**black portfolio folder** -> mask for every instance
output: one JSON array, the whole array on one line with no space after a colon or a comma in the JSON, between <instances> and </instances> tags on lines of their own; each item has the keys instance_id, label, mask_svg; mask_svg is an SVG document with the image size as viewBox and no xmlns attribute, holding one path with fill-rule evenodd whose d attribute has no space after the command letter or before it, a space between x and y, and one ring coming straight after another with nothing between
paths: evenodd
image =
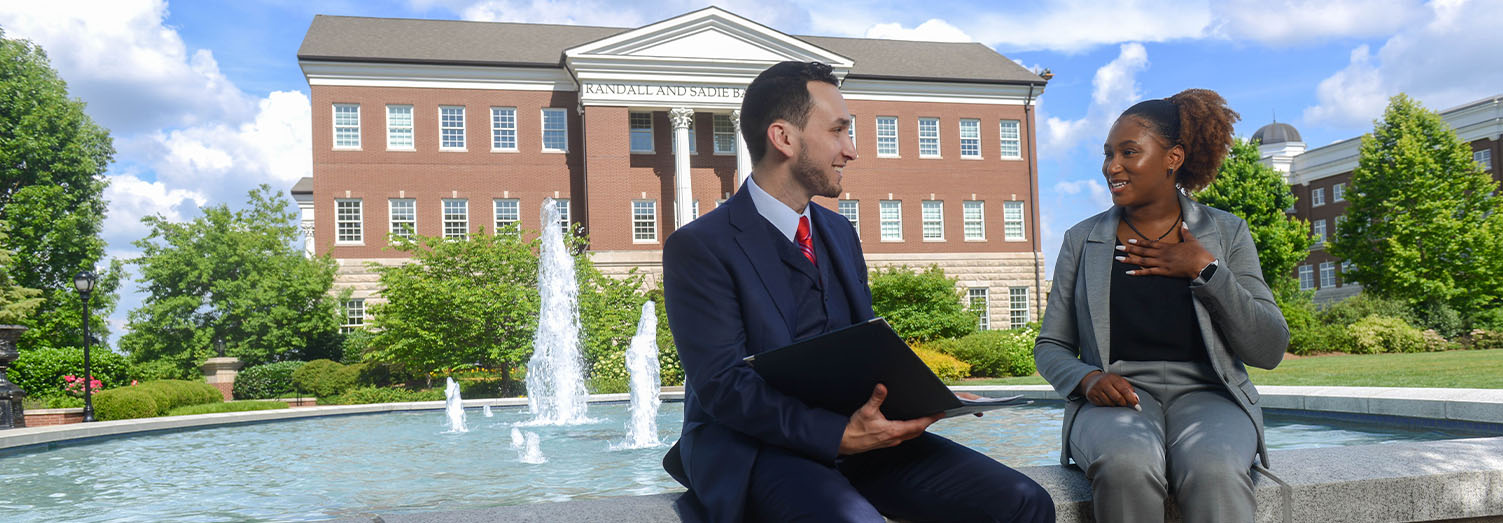
<instances>
[{"instance_id":1,"label":"black portfolio folder","mask_svg":"<svg viewBox=\"0 0 1503 523\"><path fill-rule=\"evenodd\" d=\"M964 400L954 395L881 317L870 320L744 359L773 387L810 405L850 416L867 401L878 383L884 384L888 391L880 410L888 419L905 420L941 413L948 417L1027 403L1018 396Z\"/></svg>"}]
</instances>

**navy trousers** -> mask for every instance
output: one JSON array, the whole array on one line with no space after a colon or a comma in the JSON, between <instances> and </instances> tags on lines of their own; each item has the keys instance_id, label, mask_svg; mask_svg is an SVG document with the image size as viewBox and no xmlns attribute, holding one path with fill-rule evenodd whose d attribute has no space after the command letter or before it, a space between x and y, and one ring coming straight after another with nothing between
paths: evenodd
<instances>
[{"instance_id":1,"label":"navy trousers","mask_svg":"<svg viewBox=\"0 0 1503 523\"><path fill-rule=\"evenodd\" d=\"M928 433L897 446L845 457L832 468L776 446L762 446L752 472L748 496L747 516L752 521L799 522L884 522L884 515L909 522L949 521L1004 522L1054 522L1054 504L1048 493L1032 479L980 453L936 435Z\"/></svg>"}]
</instances>

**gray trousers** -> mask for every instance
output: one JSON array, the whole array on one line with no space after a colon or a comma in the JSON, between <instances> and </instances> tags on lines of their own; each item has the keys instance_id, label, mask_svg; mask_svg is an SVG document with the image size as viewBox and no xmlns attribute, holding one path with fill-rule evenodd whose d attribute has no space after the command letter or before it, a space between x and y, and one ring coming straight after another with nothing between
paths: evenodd
<instances>
[{"instance_id":1,"label":"gray trousers","mask_svg":"<svg viewBox=\"0 0 1503 523\"><path fill-rule=\"evenodd\" d=\"M1141 411L1119 407L1100 407L1088 403L1079 410L1070 434L1071 454L1092 484L1094 513L1097 522L1164 522L1164 502L1168 493L1174 494L1185 522L1249 522L1254 520L1255 507L1250 470L1257 450L1257 430L1248 416L1227 394L1209 365L1204 363L1120 361L1110 364L1108 371L1124 376L1139 394Z\"/></svg>"}]
</instances>

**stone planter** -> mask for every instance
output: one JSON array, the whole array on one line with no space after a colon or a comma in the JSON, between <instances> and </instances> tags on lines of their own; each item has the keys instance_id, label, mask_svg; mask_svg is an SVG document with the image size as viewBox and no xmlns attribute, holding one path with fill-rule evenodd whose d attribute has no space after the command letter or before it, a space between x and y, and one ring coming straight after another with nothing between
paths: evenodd
<instances>
[{"instance_id":1,"label":"stone planter","mask_svg":"<svg viewBox=\"0 0 1503 523\"><path fill-rule=\"evenodd\" d=\"M21 428L25 427L24 409L22 403L26 393L8 380L6 373L10 364L19 357L17 342L20 336L28 328L18 325L0 325L0 429Z\"/></svg>"}]
</instances>

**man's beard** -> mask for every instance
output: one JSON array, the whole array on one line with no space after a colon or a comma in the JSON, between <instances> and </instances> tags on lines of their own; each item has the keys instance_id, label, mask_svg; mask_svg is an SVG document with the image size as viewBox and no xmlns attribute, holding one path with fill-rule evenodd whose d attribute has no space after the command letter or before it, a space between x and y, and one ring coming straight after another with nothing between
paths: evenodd
<instances>
[{"instance_id":1,"label":"man's beard","mask_svg":"<svg viewBox=\"0 0 1503 523\"><path fill-rule=\"evenodd\" d=\"M807 155L807 149L801 148L791 169L794 179L815 195L834 198L840 196L841 188L838 181L831 181L825 176L821 169L810 160Z\"/></svg>"}]
</instances>

